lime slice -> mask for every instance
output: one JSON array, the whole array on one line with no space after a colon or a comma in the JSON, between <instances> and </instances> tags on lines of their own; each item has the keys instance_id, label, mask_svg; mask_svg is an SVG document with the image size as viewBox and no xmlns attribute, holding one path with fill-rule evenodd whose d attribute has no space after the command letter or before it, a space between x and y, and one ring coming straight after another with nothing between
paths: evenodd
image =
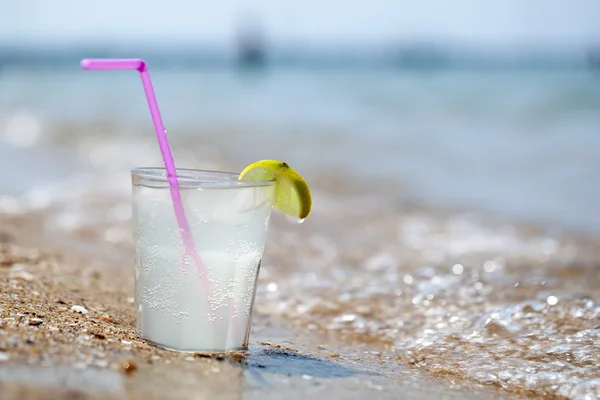
<instances>
[{"instance_id":1,"label":"lime slice","mask_svg":"<svg viewBox=\"0 0 600 400\"><path fill-rule=\"evenodd\" d=\"M292 217L296 218L300 221L305 219L311 211L312 202L310 190L305 180L293 169L286 163L282 161L272 160L263 160L254 163L246 167L239 175L239 180L276 180L276 190L274 207L280 211Z\"/></svg>"}]
</instances>

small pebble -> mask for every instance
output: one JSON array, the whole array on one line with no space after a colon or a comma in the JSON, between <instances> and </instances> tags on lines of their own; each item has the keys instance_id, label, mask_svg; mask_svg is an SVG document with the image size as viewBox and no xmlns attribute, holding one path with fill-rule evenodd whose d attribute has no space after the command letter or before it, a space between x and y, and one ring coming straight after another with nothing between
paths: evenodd
<instances>
[{"instance_id":1,"label":"small pebble","mask_svg":"<svg viewBox=\"0 0 600 400\"><path fill-rule=\"evenodd\" d=\"M107 316L101 316L100 319L106 322L107 322L111 323L115 321L111 318L112 317Z\"/></svg>"},{"instance_id":2,"label":"small pebble","mask_svg":"<svg viewBox=\"0 0 600 400\"><path fill-rule=\"evenodd\" d=\"M136 364L133 361L129 360L125 360L121 362L120 365L126 375L131 375L137 368Z\"/></svg>"},{"instance_id":3,"label":"small pebble","mask_svg":"<svg viewBox=\"0 0 600 400\"><path fill-rule=\"evenodd\" d=\"M87 315L85 314L89 314L89 312L85 307L77 305L75 305L71 307L71 311L82 314Z\"/></svg>"},{"instance_id":4,"label":"small pebble","mask_svg":"<svg viewBox=\"0 0 600 400\"><path fill-rule=\"evenodd\" d=\"M44 321L42 319L38 318L31 318L29 321L29 325L34 326L36 326L41 325Z\"/></svg>"}]
</instances>

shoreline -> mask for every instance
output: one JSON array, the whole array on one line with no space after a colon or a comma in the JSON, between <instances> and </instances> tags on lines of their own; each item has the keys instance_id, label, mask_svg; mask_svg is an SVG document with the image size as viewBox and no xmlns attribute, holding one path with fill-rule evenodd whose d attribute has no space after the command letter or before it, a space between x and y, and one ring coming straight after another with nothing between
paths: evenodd
<instances>
[{"instance_id":1,"label":"shoreline","mask_svg":"<svg viewBox=\"0 0 600 400\"><path fill-rule=\"evenodd\" d=\"M174 376L185 388L182 397L199 390L187 374L210 376L213 366L242 382L224 398L250 397L295 398L310 393L323 398L339 392L350 398L410 396L433 400L454 392L457 398L539 398L578 400L597 393L594 381L600 378L600 332L596 321L600 319L600 238L495 214L455 207L438 207L418 201L417 196L397 196L402 186L388 186L384 180L344 179L337 169L321 175L313 167L306 175L313 193L313 212L303 225L294 224L274 212L258 282L250 355L250 367L212 365L213 360L186 361L184 357L161 352L134 337L132 316L133 270L129 167L160 164L153 136L101 137L102 125L74 146L69 142L80 127L73 125L56 143L87 167L59 180L32 187L18 197L0 196L0 240L33 250L37 257L0 268L3 300L0 319L10 318L0 330L0 352L4 353L0 366L23 366L24 376L42 376L29 365L28 351L43 355L48 347L59 352L47 355L50 367L61 363L77 370L109 371L119 383L123 398L144 397L123 375L122 360L134 354L142 385L156 381L154 355L182 367ZM175 136L172 145L179 165L196 169L235 170L258 153L236 157L236 150L219 151L216 142L190 149L183 146L186 137ZM65 330L42 333L47 323L28 325L33 317L30 304L56 308L50 326ZM351 375L313 377L310 371L320 371L341 367L353 369ZM281 381L275 371L298 366L309 368ZM300 358L289 352L277 353L266 342L300 351ZM69 312L72 306L83 306L91 312L85 318ZM57 256L50 270L39 270L48 254ZM25 288L36 285L37 274L49 285L24 292ZM24 293L25 303L10 298L11 292ZM4 342L12 337L19 337L16 348ZM100 318L105 314L122 325L117 326ZM2 378L0 370L0 386L14 377ZM74 380L53 375L50 379ZM372 380L367 372L380 374Z\"/></svg>"},{"instance_id":2,"label":"shoreline","mask_svg":"<svg viewBox=\"0 0 600 400\"><path fill-rule=\"evenodd\" d=\"M320 204L312 220L292 228L284 218L274 217L259 281L249 359L273 361L273 370L295 366L289 358L301 352L300 366L320 370L322 361L330 368L350 367L357 372L345 377L315 377L306 372L282 381L268 374L258 379L263 369L259 361L247 368L227 364L228 375L242 376L238 390L221 398L261 397L288 398L313 391L324 398L335 392L361 398L375 392L382 398L394 398L401 393L409 398L439 398L442 394L461 398L570 398L545 385L540 386L481 379L461 367L471 356L448 356L446 332L437 338L444 353L428 346L427 332L444 320L456 318L459 332L474 328L490 340L490 351L506 337L524 335L504 321L482 324L476 320L497 307L533 307L549 314L552 309L531 301L552 292L561 300L586 298L600 303L600 294L594 288L600 256L594 239L563 235L547 237L545 229L508 223L471 214L456 214L448 210L434 212L419 206L389 205L372 214L377 199L352 198L339 210L339 195L316 192ZM0 271L3 298L0 304L0 352L4 358L0 366L23 367L24 383L12 387L17 399L40 372L30 365L66 365L76 381L80 370L109 371L119 378L122 399L142 396L135 385L127 385L125 365L129 356L144 371L139 378L146 385L154 380L156 355L164 362L185 364L177 379L185 378L190 356L159 350L134 337L132 312L133 274L129 242L117 244L102 240L104 228L84 227L71 232L39 229L53 219L53 210L14 216L1 216L3 262ZM462 297L454 291L474 285L473 299L484 295L489 306L476 299L472 314L456 313ZM223 361L193 359L197 373L210 374L213 368L222 369ZM437 311L453 313L441 320L421 316ZM536 264L529 277L519 275L522 264ZM74 306L84 306L90 313L82 316L69 310ZM0 368L0 386L9 387L13 377L3 378ZM592 328L593 314L576 329ZM278 346L291 348L264 360L264 354L281 350ZM453 266L458 261L464 265L459 276ZM552 277L570 277L572 285ZM356 210L351 221L345 215L350 209ZM356 226L362 227L360 236L352 233ZM486 272L491 261L497 272ZM93 398L98 393L82 393L76 394ZM371 371L378 374L375 380L366 377ZM432 276L441 281L431 287ZM460 346L472 347L467 338ZM217 391L226 380L211 387ZM188 393L199 388L191 384ZM427 264L440 266L431 271Z\"/></svg>"},{"instance_id":3,"label":"shoreline","mask_svg":"<svg viewBox=\"0 0 600 400\"><path fill-rule=\"evenodd\" d=\"M325 398L331 393L359 399L371 393L381 398L395 398L402 392L410 399L435 398L442 393L450 399L496 399L493 392L476 385L453 385L423 377L401 368L377 346L363 344L347 347L349 343L288 327L289 323L255 311L250 349L244 352L235 352L223 357L173 352L152 346L137 338L133 329L132 273L129 269L106 262L57 251L45 253L35 248L25 248L15 244L19 239L13 236L12 243L0 243L0 382L3 399L91 399L111 397L116 399L179 398L235 399L248 398L302 398L309 393L318 398Z\"/></svg>"}]
</instances>

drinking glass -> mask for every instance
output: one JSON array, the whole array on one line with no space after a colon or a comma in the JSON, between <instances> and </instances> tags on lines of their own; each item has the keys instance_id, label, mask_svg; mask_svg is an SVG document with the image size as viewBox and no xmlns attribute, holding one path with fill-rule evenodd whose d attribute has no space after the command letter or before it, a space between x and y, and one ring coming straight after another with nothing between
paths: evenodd
<instances>
[{"instance_id":1,"label":"drinking glass","mask_svg":"<svg viewBox=\"0 0 600 400\"><path fill-rule=\"evenodd\" d=\"M170 193L172 189L164 168L137 168L132 170L133 231L135 254L135 293L136 329L138 336L158 346L183 352L222 352L246 348L248 343L257 279L263 254L275 192L275 181L238 181L238 174L224 172L183 169L177 169L179 189L196 257L184 243L184 233L179 228Z\"/></svg>"}]
</instances>

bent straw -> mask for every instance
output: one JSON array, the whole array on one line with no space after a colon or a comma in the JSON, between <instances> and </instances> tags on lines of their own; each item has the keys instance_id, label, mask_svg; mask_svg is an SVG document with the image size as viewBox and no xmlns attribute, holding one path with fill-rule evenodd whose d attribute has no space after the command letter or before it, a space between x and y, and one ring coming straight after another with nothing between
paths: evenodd
<instances>
[{"instance_id":1,"label":"bent straw","mask_svg":"<svg viewBox=\"0 0 600 400\"><path fill-rule=\"evenodd\" d=\"M170 191L176 217L186 254L192 257L201 278L201 282L207 295L207 300L210 295L210 287L203 263L197 253L188 222L186 218L179 190L179 184L177 178L177 173L164 126L146 62L140 59L83 59L81 62L81 68L88 70L137 70L140 74L151 115L165 167L170 188Z\"/></svg>"}]
</instances>

